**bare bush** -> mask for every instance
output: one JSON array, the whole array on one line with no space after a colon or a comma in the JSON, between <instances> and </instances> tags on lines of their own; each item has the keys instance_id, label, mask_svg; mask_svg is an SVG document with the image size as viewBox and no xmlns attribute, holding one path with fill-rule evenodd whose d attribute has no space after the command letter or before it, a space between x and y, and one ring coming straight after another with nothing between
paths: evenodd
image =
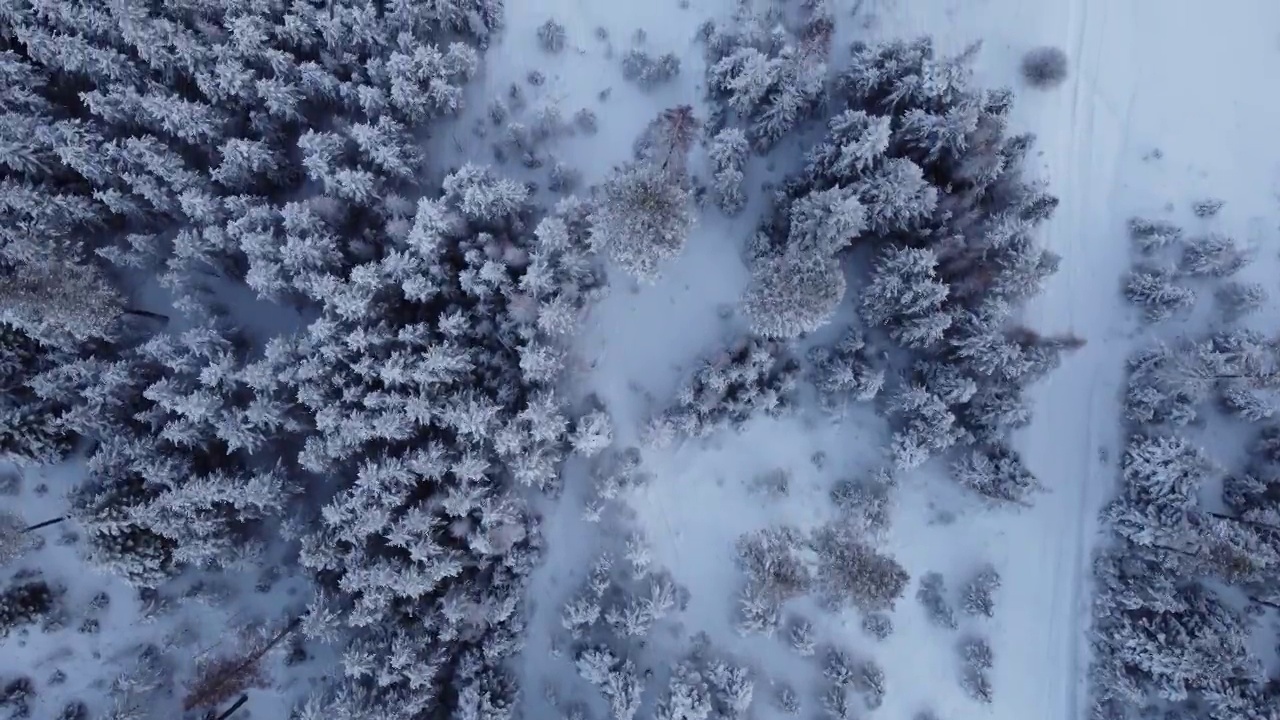
<instances>
[{"instance_id":1,"label":"bare bush","mask_svg":"<svg viewBox=\"0 0 1280 720\"><path fill-rule=\"evenodd\" d=\"M993 616L994 610L994 593L1001 585L1001 578L993 566L987 565L982 568L966 587L964 601L964 610L971 615L981 615L989 618Z\"/></svg>"},{"instance_id":2,"label":"bare bush","mask_svg":"<svg viewBox=\"0 0 1280 720\"><path fill-rule=\"evenodd\" d=\"M1034 49L1024 54L1022 62L1022 75L1034 88L1047 89L1060 85L1068 75L1068 59L1064 51L1056 47L1046 46Z\"/></svg>"},{"instance_id":3,"label":"bare bush","mask_svg":"<svg viewBox=\"0 0 1280 720\"><path fill-rule=\"evenodd\" d=\"M564 26L553 19L548 19L545 23L540 26L537 32L539 43L543 50L550 53L559 53L564 49L566 42L566 30Z\"/></svg>"},{"instance_id":4,"label":"bare bush","mask_svg":"<svg viewBox=\"0 0 1280 720\"><path fill-rule=\"evenodd\" d=\"M947 629L957 629L957 624L953 610L946 597L946 591L943 576L936 572L931 572L924 575L921 579L917 594L917 598L925 608L931 623Z\"/></svg>"}]
</instances>

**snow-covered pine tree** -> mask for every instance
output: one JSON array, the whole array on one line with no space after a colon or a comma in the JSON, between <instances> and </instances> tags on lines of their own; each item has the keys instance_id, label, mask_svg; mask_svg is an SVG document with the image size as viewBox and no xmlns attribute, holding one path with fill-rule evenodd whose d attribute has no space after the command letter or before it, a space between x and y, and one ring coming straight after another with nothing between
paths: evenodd
<instances>
[{"instance_id":1,"label":"snow-covered pine tree","mask_svg":"<svg viewBox=\"0 0 1280 720\"><path fill-rule=\"evenodd\" d=\"M1159 269L1149 269L1130 272L1125 280L1124 293L1126 298L1143 309L1146 319L1150 322L1162 321L1190 308L1196 302L1197 294L1193 289L1177 283L1172 272Z\"/></svg>"},{"instance_id":2,"label":"snow-covered pine tree","mask_svg":"<svg viewBox=\"0 0 1280 720\"><path fill-rule=\"evenodd\" d=\"M836 411L843 405L855 401L868 401L874 399L883 388L885 381L885 371L872 356L863 333L850 329L835 345L814 347L809 353L809 375L819 393L820 401L827 410Z\"/></svg>"},{"instance_id":3,"label":"snow-covered pine tree","mask_svg":"<svg viewBox=\"0 0 1280 720\"><path fill-rule=\"evenodd\" d=\"M38 342L15 327L0 323L0 417L0 454L22 462L48 463L62 459L71 449L73 436L70 430L59 423L57 418L66 407L37 395L31 385L39 374L69 360L68 354L54 347Z\"/></svg>"},{"instance_id":4,"label":"snow-covered pine tree","mask_svg":"<svg viewBox=\"0 0 1280 720\"><path fill-rule=\"evenodd\" d=\"M865 612L892 609L897 599L901 597L909 580L909 574L891 557L877 553L858 535L842 523L833 523L819 529L813 537L814 547L818 555L818 582L827 598L838 604L848 603Z\"/></svg>"},{"instance_id":5,"label":"snow-covered pine tree","mask_svg":"<svg viewBox=\"0 0 1280 720\"><path fill-rule=\"evenodd\" d=\"M782 344L757 337L748 337L737 341L716 355L706 359L690 381L681 391L674 406L652 418L646 429L648 443L660 445L673 441L678 436L705 437L726 425L740 426L758 412L776 416L790 407L799 375L799 366Z\"/></svg>"},{"instance_id":6,"label":"snow-covered pine tree","mask_svg":"<svg viewBox=\"0 0 1280 720\"><path fill-rule=\"evenodd\" d=\"M845 293L846 284L842 268L836 259L791 252L762 260L756 264L750 284L742 299L743 311L751 325L752 330L766 337L789 338L816 330L830 319Z\"/></svg>"},{"instance_id":7,"label":"snow-covered pine tree","mask_svg":"<svg viewBox=\"0 0 1280 720\"><path fill-rule=\"evenodd\" d=\"M1224 235L1214 233L1188 240L1184 247L1180 268L1185 273L1195 276L1224 277L1235 274L1252 260L1252 253L1239 247L1233 239Z\"/></svg>"},{"instance_id":8,"label":"snow-covered pine tree","mask_svg":"<svg viewBox=\"0 0 1280 720\"><path fill-rule=\"evenodd\" d=\"M650 126L641 145L641 158L617 168L601 186L589 217L591 241L594 247L605 249L624 270L643 282L654 282L659 275L661 264L677 256L683 248L693 222L690 204L691 185L686 166L687 154L698 124L687 105L664 111Z\"/></svg>"},{"instance_id":9,"label":"snow-covered pine tree","mask_svg":"<svg viewBox=\"0 0 1280 720\"><path fill-rule=\"evenodd\" d=\"M707 150L712 172L712 184L717 205L728 215L736 215L741 211L747 199L743 190L744 170L750 149L745 134L739 128L726 128L711 138Z\"/></svg>"},{"instance_id":10,"label":"snow-covered pine tree","mask_svg":"<svg viewBox=\"0 0 1280 720\"><path fill-rule=\"evenodd\" d=\"M752 144L758 152L766 152L788 133L817 110L825 95L825 79L834 22L824 5L812 5L806 8L803 24L792 33L764 31L766 19L753 13L744 5L737 16L729 23L711 26L705 36L707 47L707 86L709 96L718 107L716 125L720 126L732 119L740 119Z\"/></svg>"},{"instance_id":11,"label":"snow-covered pine tree","mask_svg":"<svg viewBox=\"0 0 1280 720\"><path fill-rule=\"evenodd\" d=\"M942 308L949 292L947 286L935 278L936 257L931 251L907 248L889 247L875 261L871 280L862 293L862 311L864 319L873 326L887 326L892 337L905 346L915 348L926 348L939 341L952 322L952 317Z\"/></svg>"},{"instance_id":12,"label":"snow-covered pine tree","mask_svg":"<svg viewBox=\"0 0 1280 720\"><path fill-rule=\"evenodd\" d=\"M994 501L1025 505L1030 504L1030 496L1043 488L1026 467L1018 453L1006 444L1000 443L972 450L953 466L953 475L960 484Z\"/></svg>"}]
</instances>

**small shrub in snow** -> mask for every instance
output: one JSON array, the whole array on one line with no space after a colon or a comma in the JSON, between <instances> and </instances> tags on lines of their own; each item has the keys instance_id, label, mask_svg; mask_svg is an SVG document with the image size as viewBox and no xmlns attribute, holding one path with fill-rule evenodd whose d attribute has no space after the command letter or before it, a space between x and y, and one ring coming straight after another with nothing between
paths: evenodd
<instances>
[{"instance_id":1,"label":"small shrub in snow","mask_svg":"<svg viewBox=\"0 0 1280 720\"><path fill-rule=\"evenodd\" d=\"M1193 213L1200 218L1209 218L1217 215L1225 203L1222 200L1214 198L1207 198L1195 201L1192 205Z\"/></svg>"},{"instance_id":2,"label":"small shrub in snow","mask_svg":"<svg viewBox=\"0 0 1280 720\"><path fill-rule=\"evenodd\" d=\"M1023 57L1021 67L1024 78L1034 87L1043 89L1055 87L1064 81L1068 72L1068 58L1060 48L1047 46L1034 49L1026 53Z\"/></svg>"},{"instance_id":3,"label":"small shrub in snow","mask_svg":"<svg viewBox=\"0 0 1280 720\"><path fill-rule=\"evenodd\" d=\"M799 713L801 706L798 696L794 688L790 685L784 682L778 684L775 696L776 704L779 709L788 714L794 715Z\"/></svg>"},{"instance_id":4,"label":"small shrub in snow","mask_svg":"<svg viewBox=\"0 0 1280 720\"><path fill-rule=\"evenodd\" d=\"M939 719L935 712L931 710L922 710L914 716L913 720L939 720Z\"/></svg>"},{"instance_id":5,"label":"small shrub in snow","mask_svg":"<svg viewBox=\"0 0 1280 720\"><path fill-rule=\"evenodd\" d=\"M566 28L553 19L549 19L539 27L537 32L539 43L543 50L550 53L559 53L564 49L566 42Z\"/></svg>"},{"instance_id":6,"label":"small shrub in snow","mask_svg":"<svg viewBox=\"0 0 1280 720\"><path fill-rule=\"evenodd\" d=\"M649 574L652 563L652 555L648 544L643 536L634 532L626 541L626 550L624 556L632 568L632 580L641 580Z\"/></svg>"},{"instance_id":7,"label":"small shrub in snow","mask_svg":"<svg viewBox=\"0 0 1280 720\"><path fill-rule=\"evenodd\" d=\"M856 664L850 654L841 648L829 648L824 659L823 676L835 686L841 688L850 687L854 682L856 670Z\"/></svg>"},{"instance_id":8,"label":"small shrub in snow","mask_svg":"<svg viewBox=\"0 0 1280 720\"><path fill-rule=\"evenodd\" d=\"M838 604L846 602L865 612L891 609L904 592L910 576L893 558L879 554L852 530L839 524L826 525L815 533L814 546L818 556L818 579L828 599Z\"/></svg>"},{"instance_id":9,"label":"small shrub in snow","mask_svg":"<svg viewBox=\"0 0 1280 720\"><path fill-rule=\"evenodd\" d=\"M678 75L680 70L680 59L672 52L656 57L642 50L634 48L627 52L622 61L623 78L635 83L644 90L649 90L670 81Z\"/></svg>"},{"instance_id":10,"label":"small shrub in snow","mask_svg":"<svg viewBox=\"0 0 1280 720\"><path fill-rule=\"evenodd\" d=\"M611 574L613 566L612 557L606 553L597 558L592 567L588 577L587 586L590 592L600 599L613 583Z\"/></svg>"},{"instance_id":11,"label":"small shrub in snow","mask_svg":"<svg viewBox=\"0 0 1280 720\"><path fill-rule=\"evenodd\" d=\"M892 633L894 628L892 619L890 615L878 612L865 614L862 619L861 624L862 629L866 634L879 641L887 639Z\"/></svg>"},{"instance_id":12,"label":"small shrub in snow","mask_svg":"<svg viewBox=\"0 0 1280 720\"><path fill-rule=\"evenodd\" d=\"M713 696L717 710L724 718L746 718L754 696L754 682L747 668L720 660L713 660L708 663L706 676L714 692Z\"/></svg>"},{"instance_id":13,"label":"small shrub in snow","mask_svg":"<svg viewBox=\"0 0 1280 720\"><path fill-rule=\"evenodd\" d=\"M853 687L863 694L864 701L868 709L874 710L882 705L885 693L885 675L883 669L871 659L861 663L853 680Z\"/></svg>"},{"instance_id":14,"label":"small shrub in snow","mask_svg":"<svg viewBox=\"0 0 1280 720\"><path fill-rule=\"evenodd\" d=\"M990 645L984 638L965 638L960 647L961 655L967 668L982 671L991 669L993 665L993 655Z\"/></svg>"},{"instance_id":15,"label":"small shrub in snow","mask_svg":"<svg viewBox=\"0 0 1280 720\"><path fill-rule=\"evenodd\" d=\"M595 493L599 500L610 501L616 499L622 492L643 485L649 477L641 469L641 459L639 449L634 447L621 450L610 447L594 458L592 465L592 476L595 487Z\"/></svg>"},{"instance_id":16,"label":"small shrub in snow","mask_svg":"<svg viewBox=\"0 0 1280 720\"><path fill-rule=\"evenodd\" d=\"M713 711L711 692L702 674L689 662L681 662L673 670L666 694L659 700L654 712L654 720L695 720L708 718Z\"/></svg>"},{"instance_id":17,"label":"small shrub in snow","mask_svg":"<svg viewBox=\"0 0 1280 720\"><path fill-rule=\"evenodd\" d=\"M569 631L575 639L582 637L584 631L589 629L600 619L601 611L598 599L594 594L585 594L568 601L562 610L561 617L561 622L564 628Z\"/></svg>"},{"instance_id":18,"label":"small shrub in snow","mask_svg":"<svg viewBox=\"0 0 1280 720\"><path fill-rule=\"evenodd\" d=\"M924 607L927 615L931 622L940 627L953 630L957 628L957 624L952 607L946 596L946 591L943 576L936 572L929 572L921 577L917 594L917 598Z\"/></svg>"},{"instance_id":19,"label":"small shrub in snow","mask_svg":"<svg viewBox=\"0 0 1280 720\"><path fill-rule=\"evenodd\" d=\"M536 87L540 87L545 84L546 80L545 74L538 70L530 70L526 76L526 80L530 86Z\"/></svg>"},{"instance_id":20,"label":"small shrub in snow","mask_svg":"<svg viewBox=\"0 0 1280 720\"><path fill-rule=\"evenodd\" d=\"M892 480L883 469L868 478L839 480L833 487L831 493L832 501L843 515L843 522L852 529L870 536L875 536L887 530L890 524L892 507Z\"/></svg>"},{"instance_id":21,"label":"small shrub in snow","mask_svg":"<svg viewBox=\"0 0 1280 720\"><path fill-rule=\"evenodd\" d=\"M1171 271L1158 270L1138 270L1129 273L1125 281L1124 294L1129 301L1141 307L1147 320L1151 322L1163 321L1193 306L1196 300L1196 293L1193 289L1177 284Z\"/></svg>"},{"instance_id":22,"label":"small shrub in snow","mask_svg":"<svg viewBox=\"0 0 1280 720\"><path fill-rule=\"evenodd\" d=\"M790 472L784 469L778 468L759 474L751 481L751 489L775 497L784 497L789 494L792 478Z\"/></svg>"},{"instance_id":23,"label":"small shrub in snow","mask_svg":"<svg viewBox=\"0 0 1280 720\"><path fill-rule=\"evenodd\" d=\"M5 720L22 720L31 716L31 704L35 701L36 689L34 684L29 678L20 677L7 681L0 689L0 710L4 711Z\"/></svg>"},{"instance_id":24,"label":"small shrub in snow","mask_svg":"<svg viewBox=\"0 0 1280 720\"><path fill-rule=\"evenodd\" d=\"M802 617L794 617L789 624L788 633L788 641L794 651L804 657L808 657L814 654L816 641L812 624L806 619Z\"/></svg>"},{"instance_id":25,"label":"small shrub in snow","mask_svg":"<svg viewBox=\"0 0 1280 720\"><path fill-rule=\"evenodd\" d=\"M592 110L588 108L581 108L575 114L573 120L575 126L582 132L587 135L595 135L598 131L598 119L596 113Z\"/></svg>"},{"instance_id":26,"label":"small shrub in snow","mask_svg":"<svg viewBox=\"0 0 1280 720\"><path fill-rule=\"evenodd\" d=\"M1240 248L1232 238L1215 233L1190 239L1185 246L1181 261L1180 268L1184 273L1195 276L1226 277L1237 272L1252 260L1251 254Z\"/></svg>"},{"instance_id":27,"label":"small shrub in snow","mask_svg":"<svg viewBox=\"0 0 1280 720\"><path fill-rule=\"evenodd\" d=\"M581 172L561 162L556 162L550 171L548 177L548 190L558 193L569 193L574 191L580 183L582 178Z\"/></svg>"},{"instance_id":28,"label":"small shrub in snow","mask_svg":"<svg viewBox=\"0 0 1280 720\"><path fill-rule=\"evenodd\" d=\"M1219 310L1225 321L1231 322L1246 316L1258 310L1270 299L1267 291L1261 283L1230 280L1221 284L1215 291L1215 300Z\"/></svg>"},{"instance_id":29,"label":"small shrub in snow","mask_svg":"<svg viewBox=\"0 0 1280 720\"><path fill-rule=\"evenodd\" d=\"M728 128L721 131L712 138L707 153L712 166L712 185L717 205L728 215L735 215L741 211L746 201L743 190L744 170L749 150L745 134L739 128Z\"/></svg>"},{"instance_id":30,"label":"small shrub in snow","mask_svg":"<svg viewBox=\"0 0 1280 720\"><path fill-rule=\"evenodd\" d=\"M579 674L585 679L600 690L609 704L613 720L632 720L638 711L642 700L643 683L633 662L629 660L621 661L606 648L602 647L586 648L578 655L577 665Z\"/></svg>"},{"instance_id":31,"label":"small shrub in snow","mask_svg":"<svg viewBox=\"0 0 1280 720\"><path fill-rule=\"evenodd\" d=\"M756 634L767 636L772 636L782 622L781 606L759 586L747 586L739 598L739 616L735 626L739 633L745 636Z\"/></svg>"},{"instance_id":32,"label":"small shrub in snow","mask_svg":"<svg viewBox=\"0 0 1280 720\"><path fill-rule=\"evenodd\" d=\"M1150 252L1181 241L1183 236L1182 228L1168 221L1150 219L1138 217L1133 217L1127 222L1131 239L1145 252Z\"/></svg>"},{"instance_id":33,"label":"small shrub in snow","mask_svg":"<svg viewBox=\"0 0 1280 720\"><path fill-rule=\"evenodd\" d=\"M988 618L993 617L995 604L994 595L1001 585L1001 578L993 566L987 565L981 569L965 588L963 606L966 612L971 615L980 615Z\"/></svg>"},{"instance_id":34,"label":"small shrub in snow","mask_svg":"<svg viewBox=\"0 0 1280 720\"><path fill-rule=\"evenodd\" d=\"M40 579L17 582L0 594L0 637L7 635L11 630L20 625L35 623L54 611L63 593L62 589L51 586Z\"/></svg>"},{"instance_id":35,"label":"small shrub in snow","mask_svg":"<svg viewBox=\"0 0 1280 720\"><path fill-rule=\"evenodd\" d=\"M605 611L603 617L616 636L623 638L642 638L646 636L652 627L655 619L642 604L634 601L614 605Z\"/></svg>"},{"instance_id":36,"label":"small shrub in snow","mask_svg":"<svg viewBox=\"0 0 1280 720\"><path fill-rule=\"evenodd\" d=\"M90 720L89 708L82 701L71 701L64 705L56 720Z\"/></svg>"},{"instance_id":37,"label":"small shrub in snow","mask_svg":"<svg viewBox=\"0 0 1280 720\"><path fill-rule=\"evenodd\" d=\"M823 693L821 700L824 716L830 720L854 720L855 712L847 690L844 686L835 685Z\"/></svg>"},{"instance_id":38,"label":"small shrub in snow","mask_svg":"<svg viewBox=\"0 0 1280 720\"><path fill-rule=\"evenodd\" d=\"M613 440L613 431L612 422L608 414L601 409L597 409L587 413L576 419L569 435L569 441L575 452L584 457L591 457L598 454L610 446Z\"/></svg>"},{"instance_id":39,"label":"small shrub in snow","mask_svg":"<svg viewBox=\"0 0 1280 720\"><path fill-rule=\"evenodd\" d=\"M960 683L963 690L972 698L985 704L993 703L993 691L989 676L985 671L970 669L963 672Z\"/></svg>"}]
</instances>

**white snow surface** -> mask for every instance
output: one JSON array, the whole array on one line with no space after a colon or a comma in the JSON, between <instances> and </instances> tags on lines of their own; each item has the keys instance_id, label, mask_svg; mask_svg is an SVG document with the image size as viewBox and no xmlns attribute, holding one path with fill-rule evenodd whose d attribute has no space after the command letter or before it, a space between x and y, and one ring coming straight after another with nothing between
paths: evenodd
<instances>
[{"instance_id":1,"label":"white snow surface","mask_svg":"<svg viewBox=\"0 0 1280 720\"><path fill-rule=\"evenodd\" d=\"M1047 489L1030 510L992 510L954 488L942 467L929 465L904 479L886 549L909 569L914 579L894 612L895 633L881 644L860 633L856 613L833 617L803 603L787 608L813 619L820 639L881 663L888 679L885 703L873 716L905 719L928 707L945 719L982 714L1001 719L1077 720L1086 714L1091 549L1099 534L1095 516L1113 488L1125 359L1142 330L1117 289L1131 259L1124 224L1132 214L1174 218L1197 230L1188 204L1209 196L1228 201L1213 227L1266 246L1273 261L1278 170L1270 141L1280 119L1280 101L1264 90L1280 70L1280 5L1264 0L1073 0L1057 3L1034 0L845 0L837 16L838 59L847 41L933 34L940 52L957 52L977 39L985 43L976 66L981 81L1018 90L1012 131L1038 134L1037 170L1062 200L1042 239L1062 257L1061 269L1026 312L1026 324L1046 334L1076 333L1088 342L1033 391L1037 417L1015 442ZM653 544L655 560L692 592L682 630L707 632L718 646L752 665L757 674L757 716L782 716L770 701L769 682L784 679L796 686L810 715L821 683L818 661L796 657L781 638L741 638L731 627L741 578L732 544L742 533L771 525L817 526L831 510L827 492L832 482L879 466L887 430L868 410L834 425L825 422L757 421L744 431L644 456L654 480L628 500L635 522ZM566 116L582 105L597 109L601 134L567 140L560 154L594 181L629 154L632 139L661 106L701 102L702 57L693 37L702 20L727 16L732 0L691 0L689 9L676 9L676 0L630 3L557 0L509 6L507 37L489 53L489 91L494 94L535 65L547 73L546 101L562 103ZM765 170L757 158L747 177L753 205L732 222L707 209L687 247L656 286L629 290L615 278L615 294L593 313L580 350L595 390L614 412L620 443L635 443L639 423L668 400L699 357L741 331L740 320L720 320L716 309L736 300L747 279L738 250L755 222ZM577 589L595 552L612 545L621 528L608 523L599 542L584 542L581 534L599 531L578 519L585 478L571 471L565 498L545 522L551 559L535 580L532 631L523 666L528 717L551 717L541 685L572 686L570 659L548 657L561 602ZM992 562L1004 577L994 620L962 616L959 633L930 626L915 596L916 578L929 570L943 573L953 597L982 562ZM637 27L647 31L646 48L682 56L678 80L646 96L622 81L617 61ZM995 651L994 704L986 710L958 687L957 641L969 634L988 637ZM1032 90L1018 76L1021 54L1039 45L1059 45L1071 58L1068 80L1053 90ZM570 50L557 59L539 53L532 30L549 17L567 25ZM751 478L774 468L789 469L796 480L783 501L762 498L746 488ZM652 640L640 663L660 670L677 660ZM608 60L594 28L606 28L615 52ZM829 457L821 471L809 460L819 450ZM615 89L604 104L594 96L607 85Z\"/></svg>"}]
</instances>

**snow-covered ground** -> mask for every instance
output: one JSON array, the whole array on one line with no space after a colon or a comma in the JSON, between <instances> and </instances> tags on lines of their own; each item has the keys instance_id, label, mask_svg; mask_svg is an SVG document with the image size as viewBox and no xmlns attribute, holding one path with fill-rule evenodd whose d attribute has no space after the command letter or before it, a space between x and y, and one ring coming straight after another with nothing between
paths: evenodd
<instances>
[{"instance_id":1,"label":"snow-covered ground","mask_svg":"<svg viewBox=\"0 0 1280 720\"><path fill-rule=\"evenodd\" d=\"M983 82L1018 88L1013 129L1039 135L1037 162L1062 202L1043 239L1062 259L1061 269L1027 312L1027 325L1046 333L1076 333L1088 342L1035 390L1036 420L1018 437L1018 446L1048 490L1032 509L991 511L956 491L937 466L905 479L888 548L915 576L942 571L953 591L983 562L992 562L1005 578L994 620L966 624L953 636L930 627L910 588L895 613L895 635L878 646L861 634L853 615L819 620L822 636L875 658L886 670L889 688L881 716L904 718L928 706L944 717L965 717L979 708L957 688L955 643L966 631L990 637L996 655L994 717L1075 720L1085 713L1090 551L1098 535L1095 514L1112 489L1120 440L1118 394L1138 324L1117 290L1130 261L1124 223L1133 214L1161 215L1169 202L1182 220L1191 201L1210 195L1228 200L1219 228L1265 243L1274 235L1276 164L1260 145L1280 120L1280 102L1261 89L1280 69L1280 6L1261 0L1204 3L1196 0L947 1L852 0L837 16L839 38L934 35L941 51L957 51L979 38L985 44L976 66ZM877 466L885 430L867 413L834 427L760 421L746 431L668 453L645 454L655 480L631 499L637 522L654 545L655 559L692 591L686 629L707 631L724 648L750 660L766 678L786 678L811 697L817 681L778 640L740 639L730 625L741 574L734 566L733 542L744 532L772 524L816 525L823 520L831 481ZM512 6L509 37L491 53L490 77L502 86L534 64L532 28L551 16L567 24L574 55L542 62L551 96L571 108L594 104L597 90L614 86L609 102L599 106L601 135L572 140L565 154L594 180L628 153L631 140L657 106L699 102L702 62L693 38L697 23L726 13L729 1L697 2L681 11L664 2L609 5L565 1ZM709 214L659 285L635 293L619 290L595 314L581 352L594 369L592 383L619 419L619 439L629 443L650 408L645 392L665 400L694 360L737 326L716 316L719 305L734 301L746 279L737 251L753 221L728 222ZM548 526L553 557L540 582L538 620L555 624L557 595L566 596L579 581L568 570L583 563L583 546L558 535L584 532L571 496ZM680 53L684 66L677 82L644 99L619 79L616 55L638 27L647 31L647 48ZM1026 87L1017 75L1020 55L1038 45L1059 45L1071 58L1071 74L1062 86L1045 92ZM751 478L775 467L794 472L792 494L782 502L765 501L746 489ZM547 674L536 655L546 644L532 640L530 679ZM607 59L595 27L607 29L616 57ZM818 450L830 456L822 471L809 461Z\"/></svg>"},{"instance_id":2,"label":"snow-covered ground","mask_svg":"<svg viewBox=\"0 0 1280 720\"><path fill-rule=\"evenodd\" d=\"M984 41L976 67L983 83L1017 88L1013 130L1038 134L1037 168L1062 201L1042 240L1062 257L1061 269L1027 311L1026 324L1046 334L1074 333L1088 341L1033 392L1037 415L1016 444L1048 490L1027 510L990 509L957 488L936 463L901 479L892 529L882 545L912 573L913 581L895 609L893 636L877 643L860 631L857 613L831 614L805 599L786 608L813 621L820 637L883 665L888 681L885 703L874 715L904 720L929 707L945 720L985 713L999 720L1078 720L1085 715L1090 551L1099 538L1095 515L1114 485L1120 447L1118 400L1126 355L1144 332L1117 290L1131 259L1123 223L1131 215L1167 216L1195 228L1190 201L1217 196L1228 202L1214 226L1260 246L1262 260L1249 273L1274 286L1279 169L1265 142L1280 124L1280 99L1268 91L1280 71L1280 4L1265 0L838 0L837 41L932 34L943 53ZM521 670L528 718L554 717L540 689L574 676L569 657L553 655L561 604L579 587L598 551L617 547L631 523L650 540L654 557L692 595L673 636L702 632L757 671L759 718L781 714L768 700L769 681L794 684L812 715L821 685L818 662L795 655L781 638L740 637L732 625L742 578L733 544L742 534L772 525L819 526L833 510L827 495L834 482L878 468L889 431L868 407L836 424L819 419L754 421L742 431L643 455L652 480L598 526L580 518L588 483L586 462L570 461L563 498L542 502L549 557L530 590L530 632ZM508 0L505 35L486 53L484 74L468 91L475 118L515 82L526 88L525 121L552 105L568 120L582 107L595 111L601 131L554 139L552 152L592 184L631 154L632 141L662 107L702 103L703 51L694 38L702 21L728 16L735 0L608 2L601 0ZM740 251L763 206L759 183L796 159L782 156L776 169L751 161L748 211L729 221L708 206L683 254L654 286L638 288L617 273L612 296L594 310L577 347L578 396L597 392L616 419L619 445L636 444L643 420L666 403L700 357L743 331L742 319L721 314L737 301L748 279ZM23 671L45 681L54 661L83 669L35 706L35 717L52 717L71 696L105 707L108 683L139 644L180 645L186 654L168 694L180 693L196 650L223 651L228 628L261 625L305 599L304 582L287 577L266 594L253 589L257 577L236 577L235 602L143 624L144 609L122 582L92 573L55 526L45 546L7 571L39 567L50 581L67 585L69 613L77 622L99 589L112 597L96 633L67 628L19 631L0 655L0 676ZM962 617L957 632L933 627L915 597L916 579L930 570L944 574L953 596L979 566L989 561L1004 577L993 620ZM33 522L66 511L62 491L82 469L68 466L29 474L22 494L0 500ZM988 712L960 690L956 643L969 634L989 638L994 649L994 702ZM251 693L253 717L275 718L331 665L325 657L287 670L275 659L279 688ZM678 54L683 66L675 81L645 93L621 78L620 59L630 47ZM1032 90L1018 78L1018 59L1039 44L1060 46L1072 60L1069 78L1056 90ZM486 162L493 137L476 142L462 123L436 142ZM554 57L539 50L535 28L552 18L566 25L568 48ZM767 497L751 487L752 479L776 468L792 473L786 497ZM658 673L675 662L671 642L653 638L642 661ZM546 83L531 87L525 77L536 67ZM42 480L51 486L48 495L32 490ZM588 699L583 686L568 697Z\"/></svg>"}]
</instances>

